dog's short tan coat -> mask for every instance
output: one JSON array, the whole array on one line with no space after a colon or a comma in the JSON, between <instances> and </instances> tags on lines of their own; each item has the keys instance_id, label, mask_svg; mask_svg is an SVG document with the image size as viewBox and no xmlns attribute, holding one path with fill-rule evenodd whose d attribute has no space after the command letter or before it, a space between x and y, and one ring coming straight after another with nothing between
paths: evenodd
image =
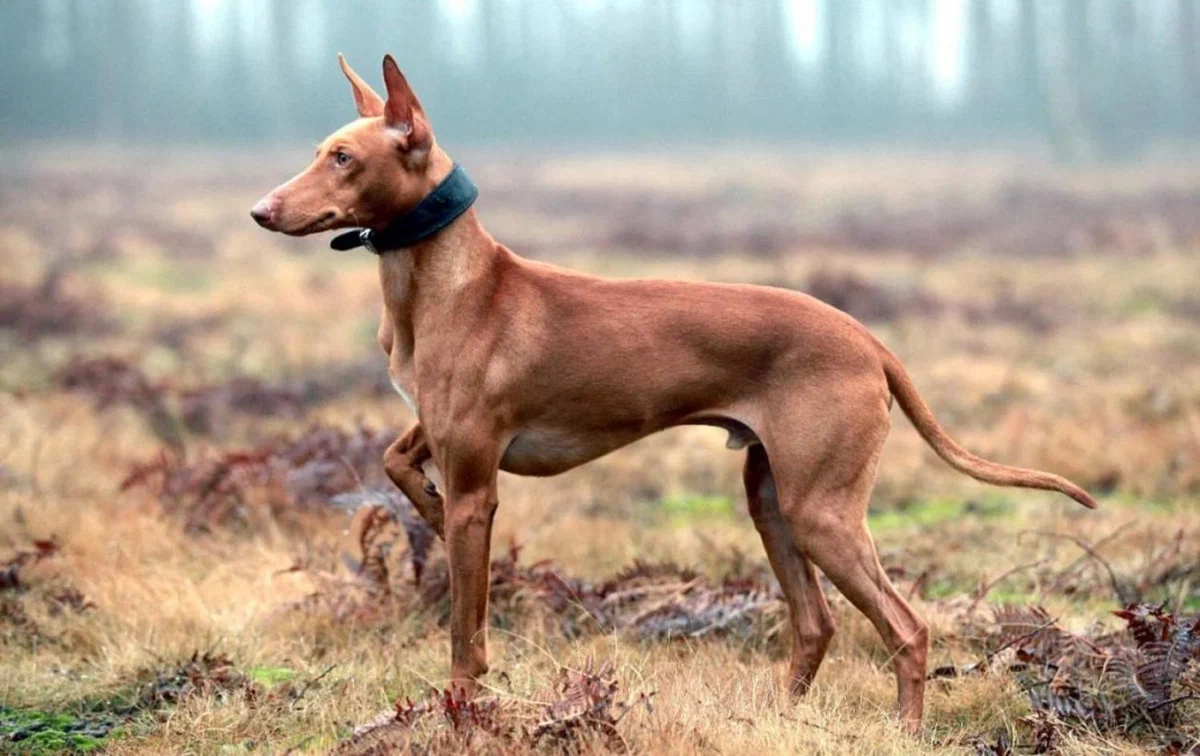
<instances>
[{"instance_id":1,"label":"dog's short tan coat","mask_svg":"<svg viewBox=\"0 0 1200 756\"><path fill-rule=\"evenodd\" d=\"M488 235L472 208L432 238L378 258L384 307L379 332L392 380L420 420L388 449L383 462L390 477L445 539L452 576L451 680L470 694L487 668L486 635L490 533L497 504L497 471L544 477L566 471L664 428L691 423L727 428L731 447L747 446L744 479L750 512L790 609L792 643L789 682L795 694L808 690L835 628L814 568L819 568L876 627L893 656L901 718L913 730L921 723L928 628L890 584L866 527L867 504L889 424L893 396L925 440L950 466L990 484L1057 490L1092 508L1096 505L1086 492L1059 476L992 463L965 451L943 431L895 356L853 318L804 294L769 287L647 280L605 280L522 259ZM338 56L361 116L323 141L310 168L261 199L251 214L269 229L298 235L347 226L383 227L421 201L448 173L453 163L437 145L425 113L390 55L383 60L387 99L381 98ZM443 476L444 500L422 469L431 459Z\"/></svg>"}]
</instances>

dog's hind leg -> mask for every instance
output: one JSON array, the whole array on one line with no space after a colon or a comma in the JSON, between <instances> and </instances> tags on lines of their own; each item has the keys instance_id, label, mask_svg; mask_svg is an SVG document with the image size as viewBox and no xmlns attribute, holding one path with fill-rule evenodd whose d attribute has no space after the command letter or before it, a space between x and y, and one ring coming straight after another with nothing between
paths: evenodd
<instances>
[{"instance_id":1,"label":"dog's hind leg","mask_svg":"<svg viewBox=\"0 0 1200 756\"><path fill-rule=\"evenodd\" d=\"M872 399L865 398L860 402L847 401L844 405L860 408L841 417L831 417L828 403L820 416L805 416L801 427L826 430L809 433L802 444L785 445L778 455L775 448L769 448L780 485L780 511L799 547L835 585L875 626L889 651L897 680L899 714L906 730L918 731L922 716L928 645L928 626L894 588L880 564L874 544L866 526L866 511L877 465L889 424L884 401L880 401L878 410L864 410Z\"/></svg>"},{"instance_id":2,"label":"dog's hind leg","mask_svg":"<svg viewBox=\"0 0 1200 756\"><path fill-rule=\"evenodd\" d=\"M443 499L433 482L424 473L423 466L432 455L419 422L391 444L384 454L383 461L386 473L393 482L412 502L422 517L435 531L439 537L444 537L444 511Z\"/></svg>"},{"instance_id":3,"label":"dog's hind leg","mask_svg":"<svg viewBox=\"0 0 1200 756\"><path fill-rule=\"evenodd\" d=\"M834 518L819 516L800 518L803 524L796 529L808 532L802 542L816 563L844 595L874 624L890 652L897 680L899 714L906 729L914 732L919 729L922 716L928 645L928 627L893 587L879 562L873 542L863 522L851 525ZM808 506L840 506L846 503L841 496L815 495L806 500Z\"/></svg>"},{"instance_id":4,"label":"dog's hind leg","mask_svg":"<svg viewBox=\"0 0 1200 756\"><path fill-rule=\"evenodd\" d=\"M789 689L793 695L802 695L808 691L828 648L836 627L812 563L797 547L786 523L780 515L776 489L767 454L761 444L756 443L748 448L743 474L750 514L761 537L769 560L782 588L789 610L792 641L789 675Z\"/></svg>"}]
</instances>

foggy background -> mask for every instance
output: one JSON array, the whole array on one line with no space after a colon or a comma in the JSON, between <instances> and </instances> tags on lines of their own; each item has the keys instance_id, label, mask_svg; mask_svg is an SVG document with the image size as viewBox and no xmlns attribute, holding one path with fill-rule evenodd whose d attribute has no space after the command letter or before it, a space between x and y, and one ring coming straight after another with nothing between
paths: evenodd
<instances>
[{"instance_id":1,"label":"foggy background","mask_svg":"<svg viewBox=\"0 0 1200 756\"><path fill-rule=\"evenodd\" d=\"M1029 146L1063 159L1129 158L1164 142L1194 141L1200 134L1200 65L1196 50L1198 4L1195 0L673 0L429 0L23 0L0 3L0 141L42 138L112 142L286 144L315 141L351 116L347 85L335 65L338 50L377 87L381 55L393 51L430 112L442 141L451 145L642 146L757 141L856 144L886 141L912 145Z\"/></svg>"}]
</instances>

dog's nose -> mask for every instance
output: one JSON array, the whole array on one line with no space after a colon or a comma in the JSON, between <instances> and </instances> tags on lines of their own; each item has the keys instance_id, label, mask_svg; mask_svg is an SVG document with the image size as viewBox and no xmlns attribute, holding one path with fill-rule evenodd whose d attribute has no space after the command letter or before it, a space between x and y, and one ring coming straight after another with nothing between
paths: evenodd
<instances>
[{"instance_id":1,"label":"dog's nose","mask_svg":"<svg viewBox=\"0 0 1200 756\"><path fill-rule=\"evenodd\" d=\"M275 203L272 198L268 196L258 201L251 210L250 214L256 223L265 228L270 228L273 218L275 210Z\"/></svg>"}]
</instances>

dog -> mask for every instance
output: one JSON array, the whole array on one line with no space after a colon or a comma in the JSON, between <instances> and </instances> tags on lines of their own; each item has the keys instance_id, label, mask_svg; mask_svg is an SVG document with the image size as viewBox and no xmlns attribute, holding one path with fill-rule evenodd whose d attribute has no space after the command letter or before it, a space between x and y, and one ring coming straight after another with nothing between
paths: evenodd
<instances>
[{"instance_id":1,"label":"dog","mask_svg":"<svg viewBox=\"0 0 1200 756\"><path fill-rule=\"evenodd\" d=\"M451 579L451 686L462 695L473 695L486 670L490 535L497 506L497 472L543 477L561 473L665 428L693 423L727 429L730 448L745 448L744 479L748 508L789 607L792 642L788 686L796 696L809 690L836 628L816 572L817 567L874 624L892 655L901 721L912 732L921 726L928 645L928 626L896 591L880 565L865 519L894 399L930 447L950 466L984 483L1059 491L1091 509L1097 504L1084 490L1059 475L991 463L965 450L941 428L896 356L851 316L802 293L761 286L650 280L607 280L523 259L488 235L471 204L473 186L438 145L427 115L392 56L383 58L384 99L339 56L359 117L322 141L309 168L263 197L250 213L266 229L297 236L353 226L364 230L334 240L343 247L365 245L378 253L383 309L377 338L388 358L390 379L419 420L384 453L385 472L446 542ZM423 472L428 461L442 473L442 491Z\"/></svg>"}]
</instances>

